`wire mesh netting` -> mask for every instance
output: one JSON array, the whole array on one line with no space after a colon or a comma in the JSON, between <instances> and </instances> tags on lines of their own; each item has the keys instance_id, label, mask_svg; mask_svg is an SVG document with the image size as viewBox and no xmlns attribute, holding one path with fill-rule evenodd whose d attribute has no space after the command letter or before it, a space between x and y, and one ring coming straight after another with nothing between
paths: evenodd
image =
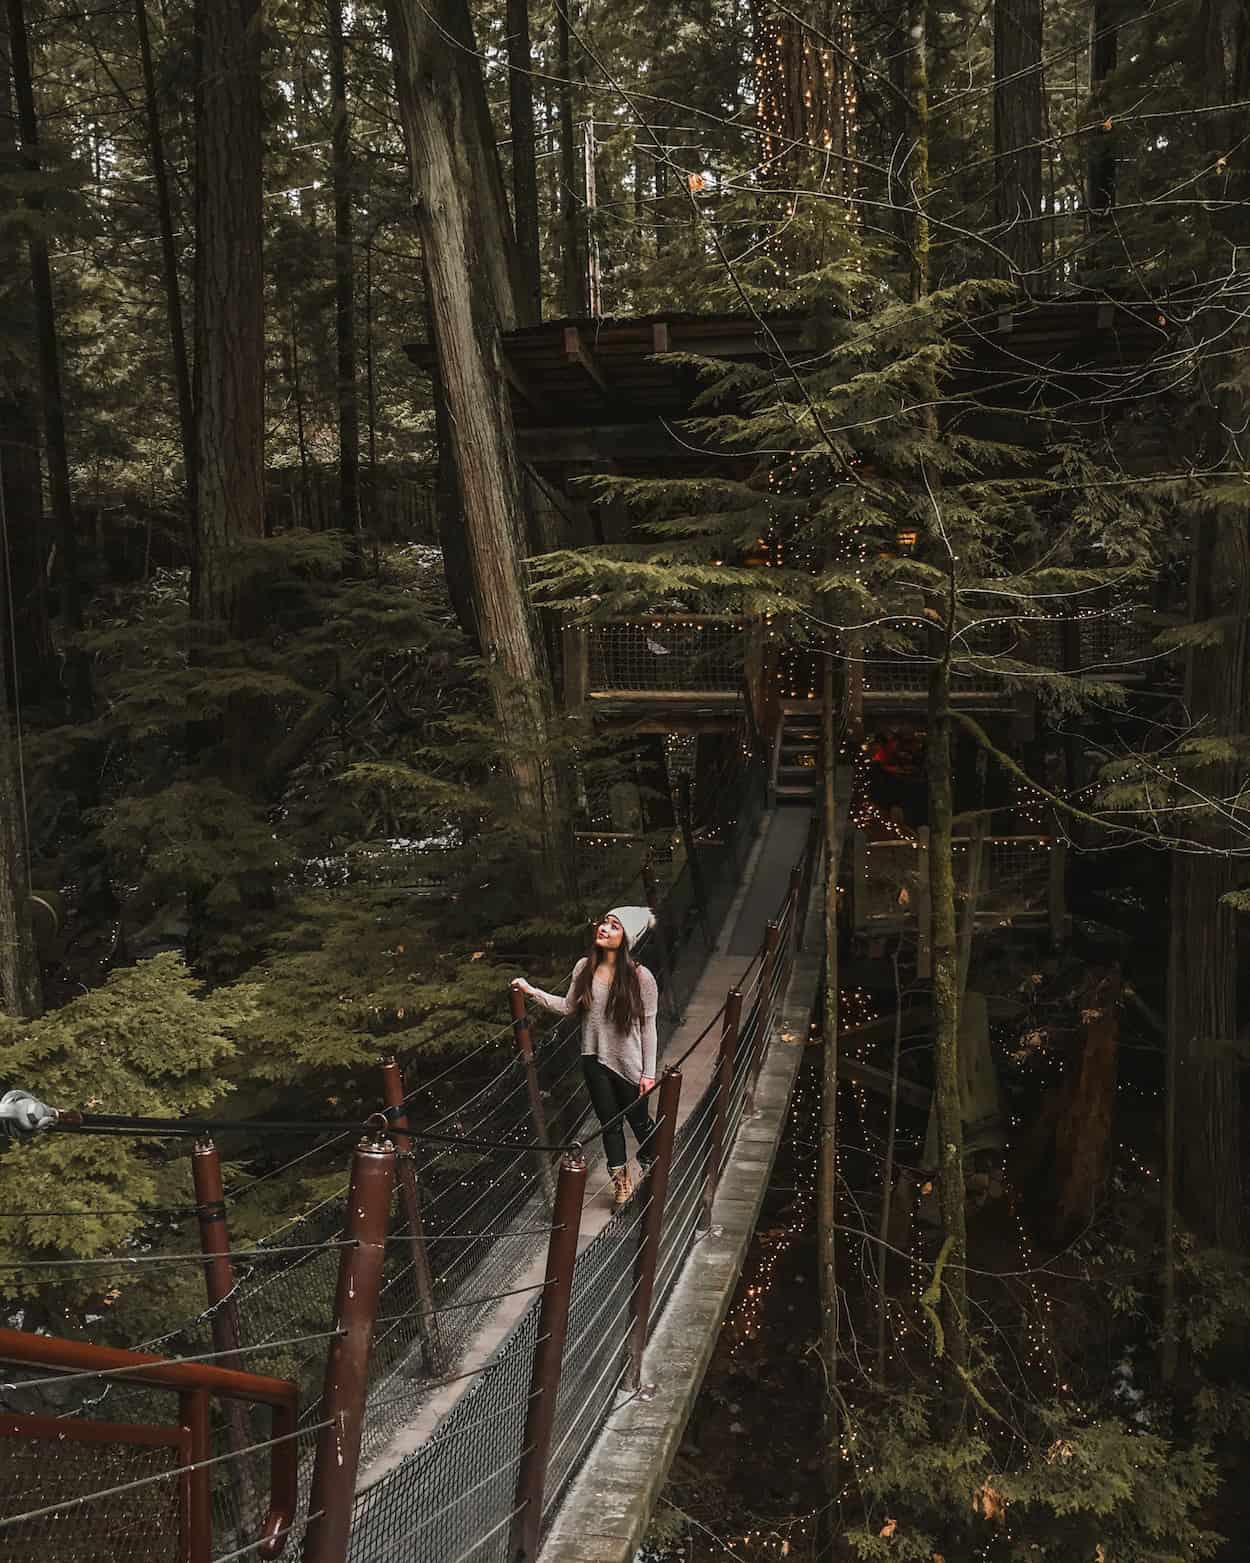
<instances>
[{"instance_id":1,"label":"wire mesh netting","mask_svg":"<svg viewBox=\"0 0 1250 1563\"><path fill-rule=\"evenodd\" d=\"M354 1563L389 1563L397 1557L440 1559L452 1563L472 1557L476 1563L506 1563L530 1389L531 1365L538 1332L539 1304L534 1302L427 1443L357 1496L354 1508L351 1555Z\"/></svg>"},{"instance_id":2,"label":"wire mesh netting","mask_svg":"<svg viewBox=\"0 0 1250 1563\"><path fill-rule=\"evenodd\" d=\"M9 1563L167 1563L180 1561L182 1486L179 1473L188 1441L180 1428L111 1430L104 1424L68 1421L32 1437L32 1427L16 1418L0 1418L0 1554ZM4 1520L24 1513L33 1516L5 1526Z\"/></svg>"},{"instance_id":3,"label":"wire mesh netting","mask_svg":"<svg viewBox=\"0 0 1250 1563\"><path fill-rule=\"evenodd\" d=\"M731 619L668 618L653 620L612 620L588 626L589 689L596 691L682 691L735 692L741 684L746 642L747 621Z\"/></svg>"}]
</instances>

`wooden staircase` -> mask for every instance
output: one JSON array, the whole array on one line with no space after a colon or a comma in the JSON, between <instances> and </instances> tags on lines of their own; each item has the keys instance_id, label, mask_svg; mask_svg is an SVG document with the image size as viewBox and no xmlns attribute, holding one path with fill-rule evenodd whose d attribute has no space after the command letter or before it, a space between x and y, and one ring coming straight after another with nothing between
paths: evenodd
<instances>
[{"instance_id":1,"label":"wooden staircase","mask_svg":"<svg viewBox=\"0 0 1250 1563\"><path fill-rule=\"evenodd\" d=\"M820 710L816 702L789 702L784 704L774 741L771 778L772 797L778 805L795 805L810 808L819 803L821 743Z\"/></svg>"}]
</instances>

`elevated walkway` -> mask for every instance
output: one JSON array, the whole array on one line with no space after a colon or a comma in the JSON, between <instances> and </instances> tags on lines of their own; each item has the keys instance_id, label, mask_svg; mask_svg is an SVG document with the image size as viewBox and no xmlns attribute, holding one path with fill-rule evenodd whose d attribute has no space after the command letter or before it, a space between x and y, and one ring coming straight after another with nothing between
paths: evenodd
<instances>
[{"instance_id":1,"label":"elevated walkway","mask_svg":"<svg viewBox=\"0 0 1250 1563\"><path fill-rule=\"evenodd\" d=\"M694 1402L758 1214L806 1033L821 962L797 951L797 926L803 910L790 892L809 837L810 814L799 808L765 815L715 944L665 1052L665 1062L682 1059L680 1104L643 1390L623 1401L638 1241L650 1191L645 1181L623 1213L614 1211L601 1145L589 1146L573 1296L544 1512L551 1533L542 1558L631 1559ZM426 1397L359 1473L350 1555L354 1563L435 1559L458 1563L511 1563L508 1522L514 1517L519 1442L548 1250L537 1235L523 1264L462 1349L454 1378ZM724 1154L710 1232L700 1231L715 1119L723 1008L730 988L744 990L742 1034L726 1102ZM781 911L783 945L771 964L763 952L768 924ZM536 1205L517 1223L538 1225ZM747 1112L755 1068L754 1115Z\"/></svg>"}]
</instances>

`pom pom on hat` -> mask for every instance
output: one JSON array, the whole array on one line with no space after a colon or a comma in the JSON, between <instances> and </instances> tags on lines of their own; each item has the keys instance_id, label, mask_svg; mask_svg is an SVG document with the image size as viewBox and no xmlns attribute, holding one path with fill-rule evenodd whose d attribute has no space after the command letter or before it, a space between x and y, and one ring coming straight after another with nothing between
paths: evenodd
<instances>
[{"instance_id":1,"label":"pom pom on hat","mask_svg":"<svg viewBox=\"0 0 1250 1563\"><path fill-rule=\"evenodd\" d=\"M623 927L630 949L634 947L647 931L655 925L654 915L647 906L623 906L611 909L606 915L615 918Z\"/></svg>"}]
</instances>

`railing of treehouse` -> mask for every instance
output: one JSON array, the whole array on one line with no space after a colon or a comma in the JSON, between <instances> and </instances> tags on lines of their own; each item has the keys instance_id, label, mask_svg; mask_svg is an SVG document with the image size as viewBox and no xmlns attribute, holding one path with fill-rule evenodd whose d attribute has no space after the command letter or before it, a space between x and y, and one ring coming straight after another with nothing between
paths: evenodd
<instances>
[{"instance_id":1,"label":"railing of treehouse","mask_svg":"<svg viewBox=\"0 0 1250 1563\"><path fill-rule=\"evenodd\" d=\"M975 837L958 836L954 842L956 894L965 905L971 884L975 884L974 916L979 924L1048 926L1057 943L1062 936L1066 915L1064 895L1065 842L1060 838L1038 835L984 836L979 843L980 862L974 873L973 861L979 845ZM869 840L861 830L851 832L852 875L851 921L855 933L868 935L915 926L922 941L926 936L929 902L929 831L925 826L900 839Z\"/></svg>"},{"instance_id":2,"label":"railing of treehouse","mask_svg":"<svg viewBox=\"0 0 1250 1563\"><path fill-rule=\"evenodd\" d=\"M732 698L746 686L757 722L764 729L763 709L775 695L787 696L786 674L777 666L762 623L742 618L661 614L650 618L614 619L564 628L565 700L571 709L591 700L694 702ZM1137 613L1125 610L1065 620L1040 619L987 628L961 644L952 671L952 691L957 704L1011 704L1012 695L991 664L995 656L1058 671L1066 669L1085 677L1127 682L1166 677L1171 662L1154 644L1156 629ZM863 661L864 700L871 708L923 699L928 690L929 664L925 657L870 649Z\"/></svg>"}]
</instances>

